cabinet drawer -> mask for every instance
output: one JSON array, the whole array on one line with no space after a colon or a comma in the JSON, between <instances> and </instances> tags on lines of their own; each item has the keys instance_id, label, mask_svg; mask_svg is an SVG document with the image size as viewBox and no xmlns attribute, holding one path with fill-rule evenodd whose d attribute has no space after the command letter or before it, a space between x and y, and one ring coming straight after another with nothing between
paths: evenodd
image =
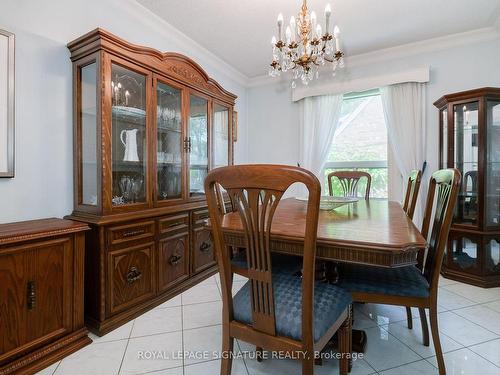
<instances>
[{"instance_id":1,"label":"cabinet drawer","mask_svg":"<svg viewBox=\"0 0 500 375\"><path fill-rule=\"evenodd\" d=\"M109 302L108 311L112 314L122 310L151 297L154 295L154 242L149 243L120 250L108 252L108 288Z\"/></svg>"},{"instance_id":2,"label":"cabinet drawer","mask_svg":"<svg viewBox=\"0 0 500 375\"><path fill-rule=\"evenodd\" d=\"M108 245L118 245L127 242L150 237L153 237L155 232L155 225L154 221L145 221L141 222L137 222L129 224L114 226L108 228L107 233Z\"/></svg>"},{"instance_id":3,"label":"cabinet drawer","mask_svg":"<svg viewBox=\"0 0 500 375\"><path fill-rule=\"evenodd\" d=\"M213 243L212 245L211 231L203 227L198 227L193 230L193 253L192 251L193 259L193 272L198 272L211 266L215 264L215 257Z\"/></svg>"},{"instance_id":4,"label":"cabinet drawer","mask_svg":"<svg viewBox=\"0 0 500 375\"><path fill-rule=\"evenodd\" d=\"M193 211L193 224L196 226L202 226L206 223L205 222L209 217L208 209L204 209L204 210Z\"/></svg>"},{"instance_id":5,"label":"cabinet drawer","mask_svg":"<svg viewBox=\"0 0 500 375\"><path fill-rule=\"evenodd\" d=\"M174 232L182 230L186 230L189 226L189 216L187 212L183 214L173 216L165 217L159 219L159 231L160 235L168 235Z\"/></svg>"},{"instance_id":6,"label":"cabinet drawer","mask_svg":"<svg viewBox=\"0 0 500 375\"><path fill-rule=\"evenodd\" d=\"M158 269L159 291L161 292L167 289L171 286L186 279L189 275L189 232L182 232L167 238L161 239L159 242Z\"/></svg>"}]
</instances>

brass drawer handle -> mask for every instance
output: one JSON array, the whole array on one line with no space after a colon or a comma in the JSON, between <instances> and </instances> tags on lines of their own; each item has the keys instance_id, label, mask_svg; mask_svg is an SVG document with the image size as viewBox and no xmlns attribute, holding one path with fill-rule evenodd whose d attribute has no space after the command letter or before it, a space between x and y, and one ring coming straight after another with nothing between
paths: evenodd
<instances>
[{"instance_id":1,"label":"brass drawer handle","mask_svg":"<svg viewBox=\"0 0 500 375\"><path fill-rule=\"evenodd\" d=\"M203 241L199 248L200 251L205 253L209 251L211 247L211 243L204 241Z\"/></svg>"},{"instance_id":2,"label":"brass drawer handle","mask_svg":"<svg viewBox=\"0 0 500 375\"><path fill-rule=\"evenodd\" d=\"M36 295L35 282L30 280L27 284L27 306L28 310L33 310L36 306Z\"/></svg>"},{"instance_id":3,"label":"brass drawer handle","mask_svg":"<svg viewBox=\"0 0 500 375\"><path fill-rule=\"evenodd\" d=\"M130 268L126 275L126 279L129 284L132 284L142 278L142 272L140 272L135 266Z\"/></svg>"},{"instance_id":4,"label":"brass drawer handle","mask_svg":"<svg viewBox=\"0 0 500 375\"><path fill-rule=\"evenodd\" d=\"M145 233L145 229L140 229L142 230L136 230L125 232L123 233L123 237L129 237L143 234Z\"/></svg>"},{"instance_id":5,"label":"brass drawer handle","mask_svg":"<svg viewBox=\"0 0 500 375\"><path fill-rule=\"evenodd\" d=\"M169 259L169 263L173 266L179 264L182 259L182 255L173 254Z\"/></svg>"}]
</instances>

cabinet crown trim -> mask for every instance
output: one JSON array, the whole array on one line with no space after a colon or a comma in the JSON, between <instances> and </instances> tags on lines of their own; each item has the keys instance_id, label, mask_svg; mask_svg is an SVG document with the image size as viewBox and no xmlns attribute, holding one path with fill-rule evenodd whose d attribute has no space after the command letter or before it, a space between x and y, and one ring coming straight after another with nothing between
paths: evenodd
<instances>
[{"instance_id":1,"label":"cabinet crown trim","mask_svg":"<svg viewBox=\"0 0 500 375\"><path fill-rule=\"evenodd\" d=\"M71 60L74 61L102 49L106 51L131 58L136 62L152 68L159 73L163 74L167 73L170 78L176 78L182 80L184 83L189 82L195 88L199 89L200 87L210 92L218 95L222 99L234 105L237 96L226 90L216 81L208 76L204 69L189 57L175 52L162 52L153 48L130 43L119 37L101 28L97 28L67 44L67 48L71 51ZM155 61L148 60L151 56Z\"/></svg>"},{"instance_id":2,"label":"cabinet crown trim","mask_svg":"<svg viewBox=\"0 0 500 375\"><path fill-rule=\"evenodd\" d=\"M490 87L482 87L484 88L479 88L471 90L463 91L445 95L440 98L433 103L433 105L440 109L442 108L450 102L462 100L474 99L479 97L486 96L495 96L500 97L500 88Z\"/></svg>"}]
</instances>

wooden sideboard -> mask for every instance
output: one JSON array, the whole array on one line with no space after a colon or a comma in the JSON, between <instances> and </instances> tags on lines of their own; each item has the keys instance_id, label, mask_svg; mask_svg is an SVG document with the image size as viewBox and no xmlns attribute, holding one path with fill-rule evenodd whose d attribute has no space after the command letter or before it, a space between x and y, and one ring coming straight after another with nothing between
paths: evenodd
<instances>
[{"instance_id":1,"label":"wooden sideboard","mask_svg":"<svg viewBox=\"0 0 500 375\"><path fill-rule=\"evenodd\" d=\"M98 335L102 335L158 305L216 272L216 265L209 231L202 225L208 216L203 185L204 178L212 168L233 163L233 112L236 96L225 90L191 59L176 53L166 53L132 44L102 29L97 29L68 44L73 64L74 87L74 211L68 218L86 223L92 227L86 238L85 287L85 309L87 326Z\"/></svg>"},{"instance_id":2,"label":"wooden sideboard","mask_svg":"<svg viewBox=\"0 0 500 375\"><path fill-rule=\"evenodd\" d=\"M186 210L186 206L177 207L173 206L160 214L148 211L136 212L132 219L127 215L109 218L102 218L100 222L90 223L92 229L87 235L87 249L85 269L85 314L87 328L99 335L103 335L171 298L217 272L210 232L203 225L208 216L208 210L201 204L199 208ZM81 220L80 216L69 216Z\"/></svg>"},{"instance_id":3,"label":"wooden sideboard","mask_svg":"<svg viewBox=\"0 0 500 375\"><path fill-rule=\"evenodd\" d=\"M84 323L84 296L83 292L85 237L84 232L90 228L86 224L62 219L45 219L0 225L0 374L28 374L36 372L90 343Z\"/></svg>"}]
</instances>

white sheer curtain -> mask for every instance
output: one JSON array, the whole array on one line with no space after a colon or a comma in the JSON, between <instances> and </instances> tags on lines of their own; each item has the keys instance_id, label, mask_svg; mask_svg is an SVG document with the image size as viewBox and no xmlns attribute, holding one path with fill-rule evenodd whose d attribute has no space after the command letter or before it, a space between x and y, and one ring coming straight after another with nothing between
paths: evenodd
<instances>
[{"instance_id":1,"label":"white sheer curtain","mask_svg":"<svg viewBox=\"0 0 500 375\"><path fill-rule=\"evenodd\" d=\"M408 175L412 169L421 169L426 157L426 134L425 111L425 83L408 82L384 87L380 89L388 135L388 140L391 148L388 153L389 177L389 200L402 201ZM421 224L426 193L426 179L424 175L414 217L414 221L417 225Z\"/></svg>"},{"instance_id":2,"label":"white sheer curtain","mask_svg":"<svg viewBox=\"0 0 500 375\"><path fill-rule=\"evenodd\" d=\"M300 166L313 172L318 178L323 186L324 182L324 177L320 175L327 158L335 132L338 126L342 105L343 95L328 95L304 98L301 103L300 139L299 152L299 162Z\"/></svg>"}]
</instances>

